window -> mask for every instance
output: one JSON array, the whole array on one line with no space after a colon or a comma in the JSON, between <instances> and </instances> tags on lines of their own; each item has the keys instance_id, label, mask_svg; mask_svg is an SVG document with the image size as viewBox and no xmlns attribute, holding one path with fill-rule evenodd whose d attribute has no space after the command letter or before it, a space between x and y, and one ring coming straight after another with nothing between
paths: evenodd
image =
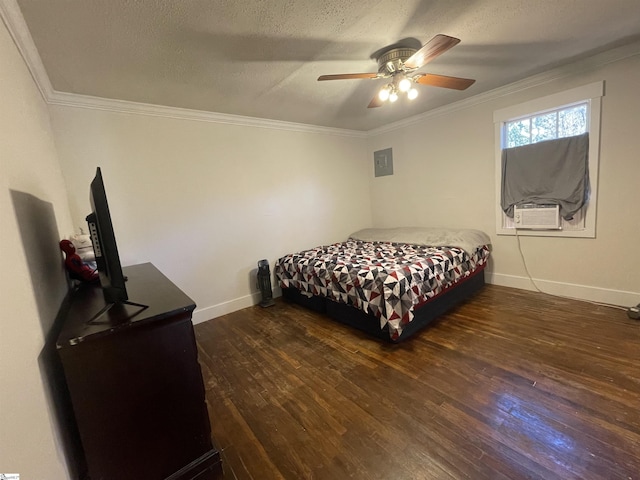
<instances>
[{"instance_id":1,"label":"window","mask_svg":"<svg viewBox=\"0 0 640 480\"><path fill-rule=\"evenodd\" d=\"M588 163L590 188L589 197L584 207L570 220L561 220L561 230L547 231L519 231L519 235L548 236L595 237L595 218L597 197L600 107L603 90L603 81L591 84L507 108L494 112L496 155L496 228L498 234L515 234L513 219L504 214L500 206L502 175L501 161L502 149L532 144L543 141L569 137L589 132L589 159Z\"/></svg>"},{"instance_id":2,"label":"window","mask_svg":"<svg viewBox=\"0 0 640 480\"><path fill-rule=\"evenodd\" d=\"M504 147L509 148L555 139L578 135L588 132L587 128L588 102L583 102L577 105L563 106L549 112L537 112L536 114L505 123L503 135L505 140Z\"/></svg>"}]
</instances>

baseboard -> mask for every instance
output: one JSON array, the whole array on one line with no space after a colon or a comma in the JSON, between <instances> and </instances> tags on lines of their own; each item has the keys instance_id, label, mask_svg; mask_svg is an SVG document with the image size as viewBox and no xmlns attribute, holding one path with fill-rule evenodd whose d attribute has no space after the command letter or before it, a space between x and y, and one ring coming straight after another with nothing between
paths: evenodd
<instances>
[{"instance_id":1,"label":"baseboard","mask_svg":"<svg viewBox=\"0 0 640 480\"><path fill-rule=\"evenodd\" d=\"M572 284L538 279L534 280L539 289L546 293L581 300L622 306L626 308L637 304L640 300L640 292L623 291L583 285ZM256 305L262 300L259 291L251 294L212 306L196 309L193 315L193 323L196 324L249 307ZM485 279L486 283L532 291L536 290L530 279L526 277L494 273L485 271ZM280 287L273 287L273 293L274 299L283 295Z\"/></svg>"},{"instance_id":2,"label":"baseboard","mask_svg":"<svg viewBox=\"0 0 640 480\"><path fill-rule=\"evenodd\" d=\"M193 314L192 321L194 325L218 317L246 308L256 305L260 302L262 298L260 292L252 292L251 294L212 306L201 308L196 308ZM282 295L282 290L278 287L273 287L273 297L276 298Z\"/></svg>"},{"instance_id":3,"label":"baseboard","mask_svg":"<svg viewBox=\"0 0 640 480\"><path fill-rule=\"evenodd\" d=\"M626 307L637 304L640 299L640 292L623 291L583 285L565 283L538 279L534 279L535 283L540 290L549 294L582 300L621 306ZM525 277L485 272L485 278L487 283L521 289L535 291L536 289L529 278Z\"/></svg>"}]
</instances>

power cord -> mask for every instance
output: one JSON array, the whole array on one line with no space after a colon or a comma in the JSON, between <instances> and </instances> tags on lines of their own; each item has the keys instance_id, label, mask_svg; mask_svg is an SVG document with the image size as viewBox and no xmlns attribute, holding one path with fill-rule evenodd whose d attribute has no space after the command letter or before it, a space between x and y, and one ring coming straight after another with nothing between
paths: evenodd
<instances>
[{"instance_id":1,"label":"power cord","mask_svg":"<svg viewBox=\"0 0 640 480\"><path fill-rule=\"evenodd\" d=\"M556 297L565 299L574 300L584 301L597 306L601 306L619 309L626 311L631 310L618 305L596 302L588 300L577 298L561 295L548 293L539 288L530 273L527 265L525 257L523 253L519 235L518 228L515 228L515 232L517 240L518 249L525 269L527 275L529 279L534 287L536 291L543 294Z\"/></svg>"},{"instance_id":2,"label":"power cord","mask_svg":"<svg viewBox=\"0 0 640 480\"><path fill-rule=\"evenodd\" d=\"M517 241L518 248L524 267L528 277L531 282L536 290L540 293L547 294L547 293L541 290L537 285L531 275L528 268L522 249L519 235L518 230L518 228L515 228L515 230Z\"/></svg>"}]
</instances>

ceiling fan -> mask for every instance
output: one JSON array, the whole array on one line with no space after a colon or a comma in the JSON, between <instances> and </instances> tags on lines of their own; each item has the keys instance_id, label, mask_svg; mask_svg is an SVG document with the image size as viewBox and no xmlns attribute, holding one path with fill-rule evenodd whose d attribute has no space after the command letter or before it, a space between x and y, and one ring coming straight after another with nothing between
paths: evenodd
<instances>
[{"instance_id":1,"label":"ceiling fan","mask_svg":"<svg viewBox=\"0 0 640 480\"><path fill-rule=\"evenodd\" d=\"M406 93L408 98L413 101L418 95L418 90L414 88L414 83L460 90L464 90L473 84L475 80L456 77L414 72L459 43L460 39L441 34L438 34L417 50L409 47L394 47L384 52L377 58L378 68L378 73L359 73L324 75L319 77L317 81L349 79L371 79L390 78L391 82L382 87L370 102L367 108L373 108L381 106L387 101L394 102L398 99L398 93Z\"/></svg>"}]
</instances>

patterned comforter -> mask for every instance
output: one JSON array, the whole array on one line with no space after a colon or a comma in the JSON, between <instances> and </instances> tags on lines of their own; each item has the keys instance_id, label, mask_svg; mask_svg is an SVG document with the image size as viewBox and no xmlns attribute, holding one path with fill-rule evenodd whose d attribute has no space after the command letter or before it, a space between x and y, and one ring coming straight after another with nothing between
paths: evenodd
<instances>
[{"instance_id":1,"label":"patterned comforter","mask_svg":"<svg viewBox=\"0 0 640 480\"><path fill-rule=\"evenodd\" d=\"M421 245L384 242L367 242L351 238L347 241L327 246L322 246L280 258L275 265L275 274L281 288L295 288L304 293L326 297L334 301L348 304L379 318L381 329L388 324L390 338L400 337L404 325L412 321L414 309L485 265L489 255L489 248L485 246L478 248L470 257L463 249L456 247L433 247Z\"/></svg>"}]
</instances>

